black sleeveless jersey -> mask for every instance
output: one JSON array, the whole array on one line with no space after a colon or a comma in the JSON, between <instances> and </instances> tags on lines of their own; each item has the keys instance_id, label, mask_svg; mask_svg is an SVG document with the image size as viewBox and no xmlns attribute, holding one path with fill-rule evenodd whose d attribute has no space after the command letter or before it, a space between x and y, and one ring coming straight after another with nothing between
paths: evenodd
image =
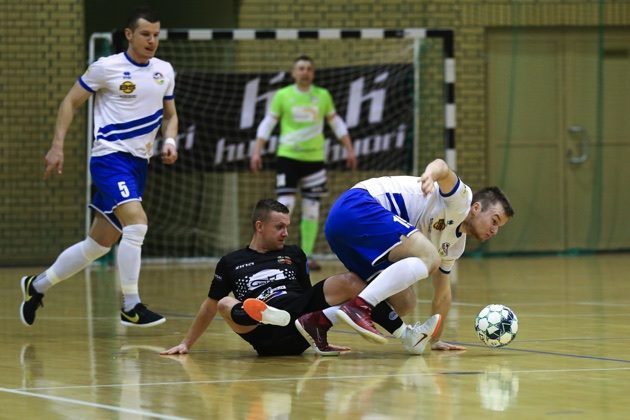
<instances>
[{"instance_id":1,"label":"black sleeveless jersey","mask_svg":"<svg viewBox=\"0 0 630 420\"><path fill-rule=\"evenodd\" d=\"M247 298L258 298L264 300L284 294L291 291L301 291L311 288L311 283L306 263L308 258L299 247L294 245L286 245L282 250L260 253L248 247L230 253L221 258L216 267L215 274L207 297L218 301L232 292L235 298L241 301Z\"/></svg>"}]
</instances>

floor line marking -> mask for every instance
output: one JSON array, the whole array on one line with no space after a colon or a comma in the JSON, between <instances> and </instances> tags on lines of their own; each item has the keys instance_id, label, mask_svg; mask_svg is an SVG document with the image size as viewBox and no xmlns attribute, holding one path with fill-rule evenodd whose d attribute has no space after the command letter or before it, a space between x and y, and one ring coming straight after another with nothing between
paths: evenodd
<instances>
[{"instance_id":1,"label":"floor line marking","mask_svg":"<svg viewBox=\"0 0 630 420\"><path fill-rule=\"evenodd\" d=\"M68 398L48 395L31 392L25 390L11 389L0 387L0 392L2 392L30 397L40 398L60 402L108 410L118 412L138 415L162 419L173 420L180 420L186 418L175 416L165 415L144 410L132 409L90 402ZM41 388L44 389L56 389L54 388Z\"/></svg>"},{"instance_id":2,"label":"floor line marking","mask_svg":"<svg viewBox=\"0 0 630 420\"><path fill-rule=\"evenodd\" d=\"M523 352L528 353L540 354L556 356L576 358L594 360L626 363L630 363L630 360L596 356L574 354L568 353L563 353L548 351L526 349L512 348L502 348L501 351ZM487 348L483 345L458 342L451 342L455 344L466 345L472 347L476 347Z\"/></svg>"}]
</instances>

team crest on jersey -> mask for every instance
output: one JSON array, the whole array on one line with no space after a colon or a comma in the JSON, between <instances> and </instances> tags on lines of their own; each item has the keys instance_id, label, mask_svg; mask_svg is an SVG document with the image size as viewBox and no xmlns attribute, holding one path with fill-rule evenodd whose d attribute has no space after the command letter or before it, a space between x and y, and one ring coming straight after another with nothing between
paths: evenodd
<instances>
[{"instance_id":1,"label":"team crest on jersey","mask_svg":"<svg viewBox=\"0 0 630 420\"><path fill-rule=\"evenodd\" d=\"M292 265L293 263L290 257L284 256L278 256L278 262L279 264L283 264Z\"/></svg>"},{"instance_id":2,"label":"team crest on jersey","mask_svg":"<svg viewBox=\"0 0 630 420\"><path fill-rule=\"evenodd\" d=\"M440 219L433 224L433 229L440 231L444 230L446 228L446 224L444 219Z\"/></svg>"},{"instance_id":3,"label":"team crest on jersey","mask_svg":"<svg viewBox=\"0 0 630 420\"><path fill-rule=\"evenodd\" d=\"M119 88L122 92L126 94L130 94L134 92L136 88L136 86L133 82L129 81L124 81L120 86Z\"/></svg>"},{"instance_id":4,"label":"team crest on jersey","mask_svg":"<svg viewBox=\"0 0 630 420\"><path fill-rule=\"evenodd\" d=\"M448 255L448 251L450 246L450 243L442 243L441 248L439 253L443 256L447 256Z\"/></svg>"},{"instance_id":5,"label":"team crest on jersey","mask_svg":"<svg viewBox=\"0 0 630 420\"><path fill-rule=\"evenodd\" d=\"M156 72L153 74L153 78L154 80L157 84L162 85L164 82L164 77L161 72Z\"/></svg>"}]
</instances>

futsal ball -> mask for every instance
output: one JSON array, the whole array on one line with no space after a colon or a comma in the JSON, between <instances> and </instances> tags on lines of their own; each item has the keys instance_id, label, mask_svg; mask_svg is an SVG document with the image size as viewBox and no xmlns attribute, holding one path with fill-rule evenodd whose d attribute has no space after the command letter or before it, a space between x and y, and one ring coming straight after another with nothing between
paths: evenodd
<instances>
[{"instance_id":1,"label":"futsal ball","mask_svg":"<svg viewBox=\"0 0 630 420\"><path fill-rule=\"evenodd\" d=\"M506 346L515 338L518 331L518 320L515 314L509 307L499 304L491 304L482 309L477 316L475 322L475 329L480 340L485 344L490 347L496 348Z\"/></svg>"}]
</instances>

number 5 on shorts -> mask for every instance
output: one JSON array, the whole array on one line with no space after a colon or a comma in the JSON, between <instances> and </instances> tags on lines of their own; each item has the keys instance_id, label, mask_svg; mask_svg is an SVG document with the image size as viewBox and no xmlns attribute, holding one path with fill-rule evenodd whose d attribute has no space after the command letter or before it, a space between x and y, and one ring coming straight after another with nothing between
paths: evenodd
<instances>
[{"instance_id":1,"label":"number 5 on shorts","mask_svg":"<svg viewBox=\"0 0 630 420\"><path fill-rule=\"evenodd\" d=\"M130 196L130 193L128 188L126 185L125 181L119 181L118 184L119 189L123 198L126 198Z\"/></svg>"}]
</instances>

